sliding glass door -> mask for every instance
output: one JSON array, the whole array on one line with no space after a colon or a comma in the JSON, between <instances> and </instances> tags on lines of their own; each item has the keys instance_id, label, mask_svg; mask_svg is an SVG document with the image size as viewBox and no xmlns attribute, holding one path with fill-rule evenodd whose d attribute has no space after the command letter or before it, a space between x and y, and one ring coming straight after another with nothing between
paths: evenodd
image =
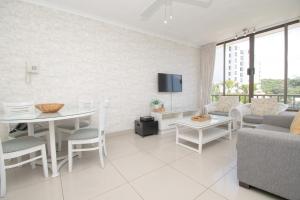
<instances>
[{"instance_id":1,"label":"sliding glass door","mask_svg":"<svg viewBox=\"0 0 300 200\"><path fill-rule=\"evenodd\" d=\"M248 102L249 90L249 78L247 75L247 68L249 68L249 38L244 39L240 40L229 43L226 44L225 63L225 95L235 95L240 97L240 101L244 102L244 103Z\"/></svg>"},{"instance_id":2,"label":"sliding glass door","mask_svg":"<svg viewBox=\"0 0 300 200\"><path fill-rule=\"evenodd\" d=\"M275 30L255 35L254 54L254 66L255 70L254 81L254 98L276 98L280 102L284 102L284 75L285 71L284 58L284 29L280 28Z\"/></svg>"},{"instance_id":3,"label":"sliding glass door","mask_svg":"<svg viewBox=\"0 0 300 200\"><path fill-rule=\"evenodd\" d=\"M288 34L288 83L287 90L288 88L287 95L287 103L289 104L290 108L299 110L300 108L300 27L299 23L289 27Z\"/></svg>"}]
</instances>

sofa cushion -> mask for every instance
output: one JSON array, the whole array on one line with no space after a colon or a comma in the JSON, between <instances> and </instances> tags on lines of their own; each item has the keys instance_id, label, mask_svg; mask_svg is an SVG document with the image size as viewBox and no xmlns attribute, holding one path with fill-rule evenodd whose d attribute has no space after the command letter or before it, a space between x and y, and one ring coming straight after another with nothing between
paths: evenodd
<instances>
[{"instance_id":1,"label":"sofa cushion","mask_svg":"<svg viewBox=\"0 0 300 200\"><path fill-rule=\"evenodd\" d=\"M238 96L220 96L220 98L217 104L216 105L216 111L224 112L228 112L234 107L238 105L239 105L239 100Z\"/></svg>"},{"instance_id":2,"label":"sofa cushion","mask_svg":"<svg viewBox=\"0 0 300 200\"><path fill-rule=\"evenodd\" d=\"M251 100L251 104L250 109L252 114L255 115L263 116L264 115L273 115L277 114L278 110L278 104L277 99L272 98L266 99L262 99L252 98Z\"/></svg>"},{"instance_id":3,"label":"sofa cushion","mask_svg":"<svg viewBox=\"0 0 300 200\"><path fill-rule=\"evenodd\" d=\"M263 122L263 116L255 115L246 115L244 116L243 117L243 121L247 123L260 124L264 123Z\"/></svg>"},{"instance_id":4,"label":"sofa cushion","mask_svg":"<svg viewBox=\"0 0 300 200\"><path fill-rule=\"evenodd\" d=\"M212 112L207 113L213 115L227 116L230 114L228 112L214 111Z\"/></svg>"},{"instance_id":5,"label":"sofa cushion","mask_svg":"<svg viewBox=\"0 0 300 200\"><path fill-rule=\"evenodd\" d=\"M280 127L284 128L288 128L288 130L291 126L292 122L294 118L294 116L292 115L265 115L263 120L263 124L266 124Z\"/></svg>"},{"instance_id":6,"label":"sofa cushion","mask_svg":"<svg viewBox=\"0 0 300 200\"><path fill-rule=\"evenodd\" d=\"M291 133L299 135L298 134L300 135L300 110L295 116L291 125L290 130Z\"/></svg>"},{"instance_id":7,"label":"sofa cushion","mask_svg":"<svg viewBox=\"0 0 300 200\"><path fill-rule=\"evenodd\" d=\"M256 128L259 129L274 131L282 132L285 133L289 133L289 131L290 133L289 128L286 128L272 125L264 124L259 124L261 125L257 125Z\"/></svg>"}]
</instances>

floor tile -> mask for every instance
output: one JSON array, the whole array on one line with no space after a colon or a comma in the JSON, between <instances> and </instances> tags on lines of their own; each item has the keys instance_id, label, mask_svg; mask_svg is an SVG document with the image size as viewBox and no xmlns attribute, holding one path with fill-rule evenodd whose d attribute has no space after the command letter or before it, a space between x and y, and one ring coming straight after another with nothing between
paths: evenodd
<instances>
[{"instance_id":1,"label":"floor tile","mask_svg":"<svg viewBox=\"0 0 300 200\"><path fill-rule=\"evenodd\" d=\"M79 200L88 199L101 194L102 193L121 185L125 183L125 180L121 176L114 168L110 163L106 164L104 170L99 166L95 166L82 170L77 173L72 173L62 176L62 183L65 200Z\"/></svg>"},{"instance_id":2,"label":"floor tile","mask_svg":"<svg viewBox=\"0 0 300 200\"><path fill-rule=\"evenodd\" d=\"M60 178L59 177L55 178L49 178L49 180L34 184L23 187L20 189L9 190L7 193L6 197L2 199L9 200L24 200L28 199L33 200L42 200L40 199L47 200L62 200L63 198L62 190L61 185Z\"/></svg>"},{"instance_id":3,"label":"floor tile","mask_svg":"<svg viewBox=\"0 0 300 200\"><path fill-rule=\"evenodd\" d=\"M236 168L234 168L214 185L211 188L213 191L224 196L228 199L233 200L250 200L257 199L262 200L281 199L274 196L259 190L253 188L249 189L244 188L239 186L237 177Z\"/></svg>"},{"instance_id":4,"label":"floor tile","mask_svg":"<svg viewBox=\"0 0 300 200\"><path fill-rule=\"evenodd\" d=\"M139 153L134 154L117 159L112 161L113 165L122 173L127 180L132 180L141 176L148 172L161 167L166 164L161 161L148 153L143 152L139 152Z\"/></svg>"},{"instance_id":5,"label":"floor tile","mask_svg":"<svg viewBox=\"0 0 300 200\"><path fill-rule=\"evenodd\" d=\"M113 190L96 197L89 200L142 200L140 196L135 192L129 184L128 184L121 186Z\"/></svg>"},{"instance_id":6,"label":"floor tile","mask_svg":"<svg viewBox=\"0 0 300 200\"><path fill-rule=\"evenodd\" d=\"M168 144L159 148L150 150L149 153L150 153L158 158L163 161L168 163L174 161L187 155L192 153L193 152L189 150L178 145L177 146L175 142L174 143Z\"/></svg>"},{"instance_id":7,"label":"floor tile","mask_svg":"<svg viewBox=\"0 0 300 200\"><path fill-rule=\"evenodd\" d=\"M175 134L173 133L169 134L161 135L153 135L142 138L139 140L135 140L133 144L137 147L143 150L150 151L158 148L163 147L167 144L174 144L175 142Z\"/></svg>"},{"instance_id":8,"label":"floor tile","mask_svg":"<svg viewBox=\"0 0 300 200\"><path fill-rule=\"evenodd\" d=\"M196 199L197 200L226 200L226 198L221 196L222 195L217 194L214 192L208 189L209 190L207 190Z\"/></svg>"},{"instance_id":9,"label":"floor tile","mask_svg":"<svg viewBox=\"0 0 300 200\"><path fill-rule=\"evenodd\" d=\"M45 179L42 168L41 166L36 166L36 168L32 169L30 164L28 164L21 167L18 167L6 170L7 182L7 190L10 191L30 185L34 184L41 183L50 179L52 178L46 178ZM49 175L51 173L50 169L49 171Z\"/></svg>"},{"instance_id":10,"label":"floor tile","mask_svg":"<svg viewBox=\"0 0 300 200\"><path fill-rule=\"evenodd\" d=\"M122 141L122 140L120 141L116 141L108 142L107 145L108 157L111 161L112 160L123 157L124 156L139 152L142 149L140 149L135 145L127 141Z\"/></svg>"},{"instance_id":11,"label":"floor tile","mask_svg":"<svg viewBox=\"0 0 300 200\"><path fill-rule=\"evenodd\" d=\"M166 167L161 168L150 173L132 182L133 186L143 198L145 200L165 200L169 199L176 200L191 200L195 198L205 190L205 188L199 184L187 177L178 172L170 167L166 166Z\"/></svg>"},{"instance_id":12,"label":"floor tile","mask_svg":"<svg viewBox=\"0 0 300 200\"><path fill-rule=\"evenodd\" d=\"M220 158L219 160L215 158L211 160L206 157L202 156L206 153L204 152L201 154L194 153L176 161L170 164L173 167L184 174L192 178L203 185L207 187L208 187L215 183L230 170L234 165L233 160L232 162L230 158L224 159L225 158Z\"/></svg>"},{"instance_id":13,"label":"floor tile","mask_svg":"<svg viewBox=\"0 0 300 200\"><path fill-rule=\"evenodd\" d=\"M82 156L80 159L78 156L73 158L73 162L72 173L75 173L93 166L101 166L100 163L99 155L98 151L90 151L86 152L82 152ZM64 164L64 166L60 169L60 173L63 175L70 174L68 171L68 162ZM106 165L109 161L108 159L104 158L104 162Z\"/></svg>"}]
</instances>

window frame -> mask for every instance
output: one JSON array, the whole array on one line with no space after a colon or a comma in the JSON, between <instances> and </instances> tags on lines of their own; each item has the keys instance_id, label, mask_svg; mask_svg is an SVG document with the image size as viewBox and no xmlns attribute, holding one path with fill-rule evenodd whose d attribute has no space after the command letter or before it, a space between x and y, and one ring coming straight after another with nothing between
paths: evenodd
<instances>
[{"instance_id":1,"label":"window frame","mask_svg":"<svg viewBox=\"0 0 300 200\"><path fill-rule=\"evenodd\" d=\"M217 44L217 46L222 45L223 45L223 94L221 95L226 95L225 89L226 73L225 75L226 69L226 45L229 43L247 38L249 39L249 67L247 71L247 73L249 76L249 91L248 98L250 103L252 98L254 97L254 82L255 68L254 64L255 36L256 35L267 32L282 28L284 29L284 92L283 96L284 100L284 103L287 104L288 96L288 45L289 41L288 38L289 26L299 23L300 23L300 20L295 20L290 22L283 24L275 26L262 30L243 36L233 39L222 42ZM228 50L231 54L232 50L229 46ZM293 109L289 108L289 110L295 110L297 109Z\"/></svg>"}]
</instances>

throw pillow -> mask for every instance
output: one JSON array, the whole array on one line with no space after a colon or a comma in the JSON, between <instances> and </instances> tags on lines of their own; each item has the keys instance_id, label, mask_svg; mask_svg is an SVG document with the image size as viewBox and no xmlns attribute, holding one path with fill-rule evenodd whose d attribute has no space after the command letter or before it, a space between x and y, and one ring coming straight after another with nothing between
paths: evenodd
<instances>
[{"instance_id":1,"label":"throw pillow","mask_svg":"<svg viewBox=\"0 0 300 200\"><path fill-rule=\"evenodd\" d=\"M290 131L291 133L300 135L300 110L295 116L290 128Z\"/></svg>"},{"instance_id":2,"label":"throw pillow","mask_svg":"<svg viewBox=\"0 0 300 200\"><path fill-rule=\"evenodd\" d=\"M274 115L277 113L278 107L277 109L278 105L277 99L273 98L265 99L260 99L252 98L251 100L251 104L250 109L252 114L255 115L263 116L264 115Z\"/></svg>"},{"instance_id":3,"label":"throw pillow","mask_svg":"<svg viewBox=\"0 0 300 200\"><path fill-rule=\"evenodd\" d=\"M216 106L216 110L222 112L229 112L231 109L232 108L238 105L239 105L239 100L237 96L220 96L220 98Z\"/></svg>"}]
</instances>

